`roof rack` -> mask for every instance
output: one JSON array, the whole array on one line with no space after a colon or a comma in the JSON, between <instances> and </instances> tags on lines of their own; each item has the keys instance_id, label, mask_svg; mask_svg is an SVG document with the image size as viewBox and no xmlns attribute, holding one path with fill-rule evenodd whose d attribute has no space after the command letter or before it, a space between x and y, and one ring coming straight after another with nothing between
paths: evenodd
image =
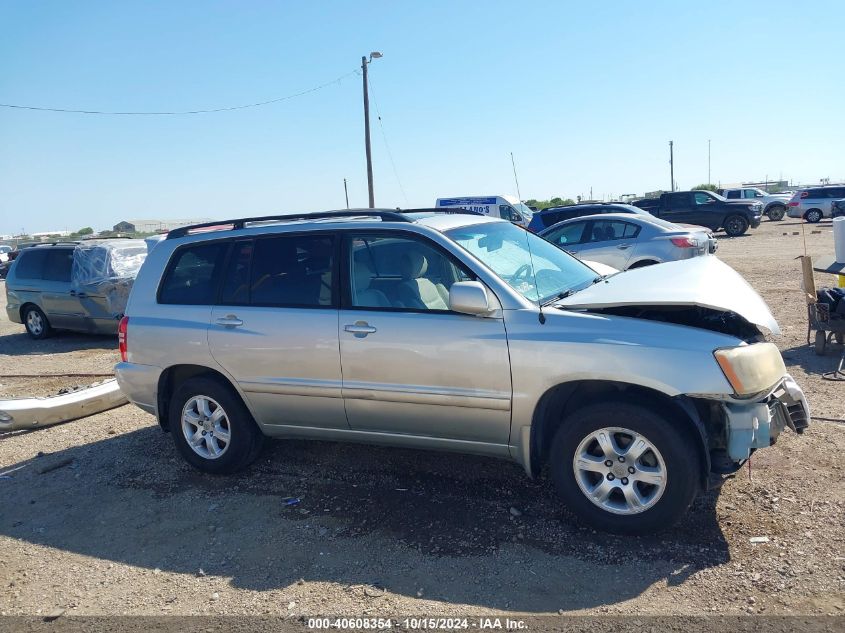
<instances>
[{"instance_id":1,"label":"roof rack","mask_svg":"<svg viewBox=\"0 0 845 633\"><path fill-rule=\"evenodd\" d=\"M217 230L234 230L243 229L248 224L268 222L280 222L319 219L326 219L350 217L364 217L368 216L377 217L384 221L412 222L397 211L361 209L357 210L334 211L310 213L264 216L215 221L180 227L169 231L165 239L173 239L180 238L195 232L209 232Z\"/></svg>"},{"instance_id":2,"label":"roof rack","mask_svg":"<svg viewBox=\"0 0 845 633\"><path fill-rule=\"evenodd\" d=\"M430 213L453 214L464 214L482 216L480 215L485 215L479 212L457 207L439 207L435 208L424 208L402 209L397 209L396 212L404 214L413 213Z\"/></svg>"}]
</instances>

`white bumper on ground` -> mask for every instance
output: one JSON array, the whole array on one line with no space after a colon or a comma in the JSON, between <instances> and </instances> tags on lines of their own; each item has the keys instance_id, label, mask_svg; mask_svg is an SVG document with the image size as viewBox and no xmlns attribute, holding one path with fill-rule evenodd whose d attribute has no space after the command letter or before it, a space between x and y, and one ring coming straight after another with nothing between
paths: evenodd
<instances>
[{"instance_id":1,"label":"white bumper on ground","mask_svg":"<svg viewBox=\"0 0 845 633\"><path fill-rule=\"evenodd\" d=\"M127 404L128 400L123 394L116 380L108 380L101 384L67 394L43 398L27 398L0 400L0 432L38 428L85 417Z\"/></svg>"}]
</instances>

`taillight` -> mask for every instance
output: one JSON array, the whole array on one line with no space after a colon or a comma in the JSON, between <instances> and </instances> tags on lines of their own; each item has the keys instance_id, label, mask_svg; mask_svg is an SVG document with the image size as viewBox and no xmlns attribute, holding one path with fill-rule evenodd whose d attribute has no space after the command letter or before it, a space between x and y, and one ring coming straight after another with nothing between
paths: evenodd
<instances>
[{"instance_id":1,"label":"taillight","mask_svg":"<svg viewBox=\"0 0 845 633\"><path fill-rule=\"evenodd\" d=\"M804 191L800 193L800 198L806 198L809 196L809 192L805 191Z\"/></svg>"},{"instance_id":2,"label":"taillight","mask_svg":"<svg viewBox=\"0 0 845 633\"><path fill-rule=\"evenodd\" d=\"M124 315L119 322L118 335L119 350L122 362L127 362L127 336L129 317Z\"/></svg>"},{"instance_id":3,"label":"taillight","mask_svg":"<svg viewBox=\"0 0 845 633\"><path fill-rule=\"evenodd\" d=\"M801 204L800 203L796 201L792 201L788 203L789 208L790 207L797 207Z\"/></svg>"},{"instance_id":4,"label":"taillight","mask_svg":"<svg viewBox=\"0 0 845 633\"><path fill-rule=\"evenodd\" d=\"M677 238L671 238L671 243L677 247L686 248L693 248L698 247L698 243L694 240L687 237L681 237Z\"/></svg>"}]
</instances>

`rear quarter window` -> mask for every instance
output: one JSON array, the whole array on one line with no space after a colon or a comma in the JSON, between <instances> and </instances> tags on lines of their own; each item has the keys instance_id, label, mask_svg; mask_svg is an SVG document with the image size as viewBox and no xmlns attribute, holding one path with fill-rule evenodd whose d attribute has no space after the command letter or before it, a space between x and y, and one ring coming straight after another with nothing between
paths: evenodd
<instances>
[{"instance_id":1,"label":"rear quarter window","mask_svg":"<svg viewBox=\"0 0 845 633\"><path fill-rule=\"evenodd\" d=\"M44 265L46 258L46 252L42 250L27 250L20 253L15 266L15 274L16 278L30 280L41 279L43 274Z\"/></svg>"},{"instance_id":2,"label":"rear quarter window","mask_svg":"<svg viewBox=\"0 0 845 633\"><path fill-rule=\"evenodd\" d=\"M211 305L215 303L219 275L229 242L212 242L185 247L176 251L170 262L159 290L158 303L163 304L190 305Z\"/></svg>"}]
</instances>

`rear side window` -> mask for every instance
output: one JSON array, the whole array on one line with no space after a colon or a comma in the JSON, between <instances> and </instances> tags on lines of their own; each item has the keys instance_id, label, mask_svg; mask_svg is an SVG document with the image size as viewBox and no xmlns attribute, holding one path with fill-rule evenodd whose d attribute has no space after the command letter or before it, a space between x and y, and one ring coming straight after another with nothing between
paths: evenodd
<instances>
[{"instance_id":1,"label":"rear side window","mask_svg":"<svg viewBox=\"0 0 845 633\"><path fill-rule=\"evenodd\" d=\"M320 235L287 235L256 240L252 260L249 288L249 301L251 305L282 307L328 307L333 305L335 293L334 286L334 240L332 236Z\"/></svg>"},{"instance_id":2,"label":"rear side window","mask_svg":"<svg viewBox=\"0 0 845 633\"><path fill-rule=\"evenodd\" d=\"M725 197L728 199L739 199L740 197L741 191L739 190L729 190L731 191L727 191Z\"/></svg>"},{"instance_id":3,"label":"rear side window","mask_svg":"<svg viewBox=\"0 0 845 633\"><path fill-rule=\"evenodd\" d=\"M73 250L68 248L53 249L45 253L45 258L42 276L44 280L64 282L70 282L73 259Z\"/></svg>"},{"instance_id":4,"label":"rear side window","mask_svg":"<svg viewBox=\"0 0 845 633\"><path fill-rule=\"evenodd\" d=\"M25 250L19 255L15 267L15 276L19 279L41 279L46 258L47 253L43 250Z\"/></svg>"},{"instance_id":5,"label":"rear side window","mask_svg":"<svg viewBox=\"0 0 845 633\"><path fill-rule=\"evenodd\" d=\"M159 293L159 303L164 304L189 305L211 305L215 302L218 274L228 246L228 242L216 242L186 247L177 252L163 280Z\"/></svg>"}]
</instances>

